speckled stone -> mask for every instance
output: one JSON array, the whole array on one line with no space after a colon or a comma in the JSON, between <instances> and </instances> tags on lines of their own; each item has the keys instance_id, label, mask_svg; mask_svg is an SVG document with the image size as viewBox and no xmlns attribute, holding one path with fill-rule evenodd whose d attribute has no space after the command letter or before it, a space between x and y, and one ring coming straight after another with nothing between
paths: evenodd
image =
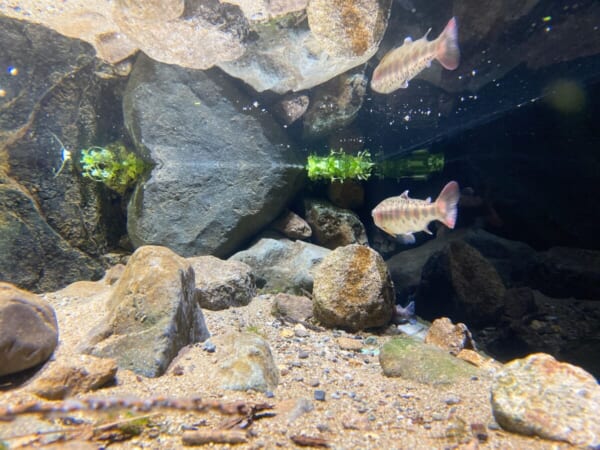
<instances>
[{"instance_id":1,"label":"speckled stone","mask_svg":"<svg viewBox=\"0 0 600 450\"><path fill-rule=\"evenodd\" d=\"M424 342L430 344L434 345L456 356L462 349L475 349L475 345L471 334L466 325L462 323L455 324L448 318L445 317L434 320L425 337Z\"/></svg>"},{"instance_id":2,"label":"speckled stone","mask_svg":"<svg viewBox=\"0 0 600 450\"><path fill-rule=\"evenodd\" d=\"M275 389L279 381L279 371L274 361L268 342L256 333L246 332L239 333L233 332L222 336L218 336L213 339L217 348L216 356L220 359L219 368L215 373L222 389L232 390L253 390L264 392Z\"/></svg>"},{"instance_id":3,"label":"speckled stone","mask_svg":"<svg viewBox=\"0 0 600 450\"><path fill-rule=\"evenodd\" d=\"M353 244L338 248L325 257L315 273L313 292L313 308L314 316L322 325L332 328L342 328L351 331L355 331L367 328L383 326L390 322L394 308L394 296L393 287L387 267L383 259L377 252L363 245Z\"/></svg>"},{"instance_id":4,"label":"speckled stone","mask_svg":"<svg viewBox=\"0 0 600 450\"><path fill-rule=\"evenodd\" d=\"M567 442L574 445L597 449L600 445L600 422L597 417L600 410L600 387L594 377L579 367L557 361L549 354L537 353L522 359L518 359L506 364L503 370L496 375L491 388L491 400L493 413L498 424L507 430L527 435L536 435L543 438Z\"/></svg>"}]
</instances>

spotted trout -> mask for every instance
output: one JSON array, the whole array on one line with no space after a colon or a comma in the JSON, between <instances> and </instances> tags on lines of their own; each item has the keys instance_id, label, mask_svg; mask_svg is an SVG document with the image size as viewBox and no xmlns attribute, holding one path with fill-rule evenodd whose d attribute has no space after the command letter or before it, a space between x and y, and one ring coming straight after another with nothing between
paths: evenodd
<instances>
[{"instance_id":1,"label":"spotted trout","mask_svg":"<svg viewBox=\"0 0 600 450\"><path fill-rule=\"evenodd\" d=\"M377 205L372 212L375 225L387 233L399 239L406 244L415 243L415 238L413 233L421 231L432 234L428 227L430 222L438 220L449 228L454 229L457 215L457 205L460 195L458 182L450 181L442 190L435 202L431 203L431 197L424 200L409 198L407 190L399 196L387 198Z\"/></svg>"},{"instance_id":2,"label":"spotted trout","mask_svg":"<svg viewBox=\"0 0 600 450\"><path fill-rule=\"evenodd\" d=\"M456 19L452 17L438 38L428 42L427 37L431 30L431 27L421 39L414 41L409 37L405 38L404 42L401 46L391 50L384 56L374 71L371 82L371 87L374 91L384 94L388 94L400 88L408 88L408 82L426 68L430 67L432 60L437 59L443 67L451 71L458 67L460 58L460 51L458 45L458 36Z\"/></svg>"}]
</instances>

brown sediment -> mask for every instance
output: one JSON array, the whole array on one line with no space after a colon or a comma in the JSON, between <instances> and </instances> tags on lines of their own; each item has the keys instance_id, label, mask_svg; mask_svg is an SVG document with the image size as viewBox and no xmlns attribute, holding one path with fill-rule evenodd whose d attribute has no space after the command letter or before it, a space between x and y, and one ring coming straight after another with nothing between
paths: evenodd
<instances>
[{"instance_id":1,"label":"brown sediment","mask_svg":"<svg viewBox=\"0 0 600 450\"><path fill-rule=\"evenodd\" d=\"M358 56L363 55L368 49L371 38L371 34L364 25L360 11L356 8L352 2L337 0L336 2L339 9L340 9L342 21L348 38L350 39L352 51Z\"/></svg>"}]
</instances>

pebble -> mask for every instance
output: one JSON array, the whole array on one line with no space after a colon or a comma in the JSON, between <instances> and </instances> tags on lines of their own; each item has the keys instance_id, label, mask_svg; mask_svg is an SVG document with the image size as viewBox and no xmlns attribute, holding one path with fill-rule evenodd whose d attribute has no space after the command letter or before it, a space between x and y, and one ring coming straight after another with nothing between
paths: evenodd
<instances>
[{"instance_id":1,"label":"pebble","mask_svg":"<svg viewBox=\"0 0 600 450\"><path fill-rule=\"evenodd\" d=\"M288 339L294 337L295 335L294 331L290 329L287 328L282 330L279 333L282 338Z\"/></svg>"},{"instance_id":2,"label":"pebble","mask_svg":"<svg viewBox=\"0 0 600 450\"><path fill-rule=\"evenodd\" d=\"M318 401L325 401L326 395L325 391L321 390L315 390L314 393L314 399Z\"/></svg>"},{"instance_id":3,"label":"pebble","mask_svg":"<svg viewBox=\"0 0 600 450\"><path fill-rule=\"evenodd\" d=\"M209 340L208 340L203 343L202 349L207 352L212 353L216 351L216 345Z\"/></svg>"},{"instance_id":4,"label":"pebble","mask_svg":"<svg viewBox=\"0 0 600 450\"><path fill-rule=\"evenodd\" d=\"M298 353L298 357L301 359L305 359L309 357L309 353L303 350Z\"/></svg>"},{"instance_id":5,"label":"pebble","mask_svg":"<svg viewBox=\"0 0 600 450\"><path fill-rule=\"evenodd\" d=\"M309 333L307 329L301 324L297 324L294 326L294 330L293 330L296 337L305 337L309 336Z\"/></svg>"},{"instance_id":6,"label":"pebble","mask_svg":"<svg viewBox=\"0 0 600 450\"><path fill-rule=\"evenodd\" d=\"M449 396L444 399L444 402L448 405L454 405L460 403L460 398L456 396Z\"/></svg>"}]
</instances>

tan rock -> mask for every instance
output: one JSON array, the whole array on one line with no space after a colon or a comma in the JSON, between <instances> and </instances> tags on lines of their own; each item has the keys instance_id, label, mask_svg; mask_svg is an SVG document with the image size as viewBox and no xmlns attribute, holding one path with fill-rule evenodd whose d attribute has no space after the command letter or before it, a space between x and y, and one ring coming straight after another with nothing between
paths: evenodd
<instances>
[{"instance_id":1,"label":"tan rock","mask_svg":"<svg viewBox=\"0 0 600 450\"><path fill-rule=\"evenodd\" d=\"M327 327L335 327L355 331L367 328L384 326L391 320L394 307L394 297L393 286L387 268L383 259L377 252L363 245L354 244L338 248L325 257L318 269L314 279L313 296L313 311L315 319Z\"/></svg>"},{"instance_id":2,"label":"tan rock","mask_svg":"<svg viewBox=\"0 0 600 450\"><path fill-rule=\"evenodd\" d=\"M449 318L444 317L434 320L425 337L424 342L430 344L434 345L447 351L456 356L462 349L475 349L475 345L470 332L464 323L453 324Z\"/></svg>"},{"instance_id":3,"label":"tan rock","mask_svg":"<svg viewBox=\"0 0 600 450\"><path fill-rule=\"evenodd\" d=\"M61 359L52 362L28 388L37 395L50 400L56 400L98 389L113 381L117 371L117 364L114 359L98 358L88 355L75 355L65 359Z\"/></svg>"},{"instance_id":4,"label":"tan rock","mask_svg":"<svg viewBox=\"0 0 600 450\"><path fill-rule=\"evenodd\" d=\"M350 338L342 337L336 339L336 341L340 348L343 350L360 351L363 346L363 342L359 340Z\"/></svg>"},{"instance_id":5,"label":"tan rock","mask_svg":"<svg viewBox=\"0 0 600 450\"><path fill-rule=\"evenodd\" d=\"M306 239L312 236L312 230L306 221L292 211L286 211L277 219L273 222L272 227L290 239Z\"/></svg>"}]
</instances>

